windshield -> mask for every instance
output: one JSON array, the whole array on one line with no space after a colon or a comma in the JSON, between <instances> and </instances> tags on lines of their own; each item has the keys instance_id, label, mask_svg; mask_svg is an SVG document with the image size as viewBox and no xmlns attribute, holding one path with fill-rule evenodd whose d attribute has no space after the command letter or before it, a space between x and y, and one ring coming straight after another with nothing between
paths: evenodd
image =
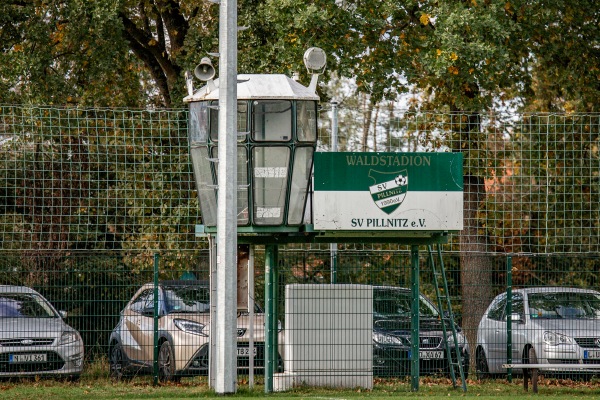
<instances>
[{"instance_id":1,"label":"windshield","mask_svg":"<svg viewBox=\"0 0 600 400\"><path fill-rule=\"evenodd\" d=\"M208 313L210 308L209 293L209 288L202 286L174 286L165 288L166 302L166 312L169 313L175 312L182 313Z\"/></svg>"},{"instance_id":2,"label":"windshield","mask_svg":"<svg viewBox=\"0 0 600 400\"><path fill-rule=\"evenodd\" d=\"M529 313L531 318L540 319L600 319L600 295L593 293L567 292L556 292L554 293L532 293L528 295L529 303Z\"/></svg>"},{"instance_id":3,"label":"windshield","mask_svg":"<svg viewBox=\"0 0 600 400\"><path fill-rule=\"evenodd\" d=\"M15 293L8 294L0 294L0 318L54 318L58 316L49 304L41 297L35 294Z\"/></svg>"},{"instance_id":4,"label":"windshield","mask_svg":"<svg viewBox=\"0 0 600 400\"><path fill-rule=\"evenodd\" d=\"M373 309L375 317L392 318L396 317L410 318L411 314L412 294L408 291L393 289L374 289L373 294ZM419 316L425 318L437 318L439 314L433 305L422 296L420 296L419 307Z\"/></svg>"}]
</instances>

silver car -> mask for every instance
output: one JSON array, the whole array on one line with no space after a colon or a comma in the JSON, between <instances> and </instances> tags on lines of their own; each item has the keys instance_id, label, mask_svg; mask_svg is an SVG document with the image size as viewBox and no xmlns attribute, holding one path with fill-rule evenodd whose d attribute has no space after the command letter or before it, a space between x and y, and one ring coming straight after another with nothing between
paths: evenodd
<instances>
[{"instance_id":1,"label":"silver car","mask_svg":"<svg viewBox=\"0 0 600 400\"><path fill-rule=\"evenodd\" d=\"M59 376L77 379L82 372L84 357L84 346L80 334L64 322L65 312L59 312L39 293L29 287L0 285L0 377L36 376L47 375Z\"/></svg>"},{"instance_id":2,"label":"silver car","mask_svg":"<svg viewBox=\"0 0 600 400\"><path fill-rule=\"evenodd\" d=\"M501 293L491 303L480 322L477 333L476 368L478 377L484 377L490 374L504 374L508 372L501 366L507 362L507 320L510 320L512 327L512 341L511 354L513 363L566 364L600 364L600 293L592 290L562 287L538 287L512 290L511 308L510 315L507 311L507 293ZM549 367L541 370L545 373L562 374L587 379L599 370L587 369L553 369ZM522 373L522 369L514 369L513 372Z\"/></svg>"}]
</instances>

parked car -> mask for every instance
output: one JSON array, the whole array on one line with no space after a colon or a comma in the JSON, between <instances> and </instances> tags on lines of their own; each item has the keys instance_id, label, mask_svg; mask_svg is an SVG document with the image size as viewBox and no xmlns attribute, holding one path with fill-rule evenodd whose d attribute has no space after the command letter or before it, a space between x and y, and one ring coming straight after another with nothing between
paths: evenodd
<instances>
[{"instance_id":1,"label":"parked car","mask_svg":"<svg viewBox=\"0 0 600 400\"><path fill-rule=\"evenodd\" d=\"M77 379L83 371L84 347L80 334L74 329L65 323L66 312L62 311L58 312L41 294L30 288L21 286L0 285L0 377L42 376L49 375Z\"/></svg>"},{"instance_id":2,"label":"parked car","mask_svg":"<svg viewBox=\"0 0 600 400\"><path fill-rule=\"evenodd\" d=\"M183 376L204 375L208 373L209 361L210 293L208 282L195 280L160 281L158 288L158 359L159 377L161 381L177 381ZM134 295L122 311L120 319L110 336L109 343L109 353L110 375L115 379L134 374L152 373L154 356L154 284L149 283L142 286ZM238 313L237 340L238 368L243 371L249 368L250 356L249 313ZM264 358L265 316L260 307L256 305L253 323L254 339L254 366L259 373L264 366ZM282 370L282 362L280 357L278 370Z\"/></svg>"},{"instance_id":3,"label":"parked car","mask_svg":"<svg viewBox=\"0 0 600 400\"><path fill-rule=\"evenodd\" d=\"M375 376L407 376L411 374L411 314L412 294L410 289L390 286L374 286L373 291L373 371ZM449 365L444 338L448 339L455 363L457 348L461 358L465 380L468 375L468 368L470 356L468 342L457 325L457 338L458 344L456 344L448 321L446 321L446 335L442 327L442 316L435 305L421 293L419 301L419 337L420 375L450 375ZM459 369L455 368L456 376L460 378Z\"/></svg>"},{"instance_id":4,"label":"parked car","mask_svg":"<svg viewBox=\"0 0 600 400\"><path fill-rule=\"evenodd\" d=\"M476 370L479 377L485 377L491 374L506 374L501 365L507 363L507 320L512 321L511 350L512 363L573 364L600 364L600 293L593 290L563 287L537 287L513 290L511 300L512 312L507 313L507 292L498 295L489 306L479 324L477 335L476 362ZM542 369L545 374L559 373L586 378L590 378L596 370L580 369L562 370ZM523 373L522 369L512 369L516 373Z\"/></svg>"}]
</instances>

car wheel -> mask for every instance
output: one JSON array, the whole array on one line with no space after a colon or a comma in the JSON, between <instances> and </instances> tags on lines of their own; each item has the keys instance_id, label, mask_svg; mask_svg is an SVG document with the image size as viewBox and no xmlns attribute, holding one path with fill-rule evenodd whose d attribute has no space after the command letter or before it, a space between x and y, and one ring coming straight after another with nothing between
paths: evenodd
<instances>
[{"instance_id":1,"label":"car wheel","mask_svg":"<svg viewBox=\"0 0 600 400\"><path fill-rule=\"evenodd\" d=\"M175 360L174 353L172 345L168 341L164 341L161 346L159 352L158 356L158 360L159 380L162 382L177 382L181 379L175 375Z\"/></svg>"},{"instance_id":2,"label":"car wheel","mask_svg":"<svg viewBox=\"0 0 600 400\"><path fill-rule=\"evenodd\" d=\"M121 345L117 343L114 343L110 350L109 357L109 366L110 370L109 374L111 379L118 381L123 379L125 375L125 359Z\"/></svg>"},{"instance_id":3,"label":"car wheel","mask_svg":"<svg viewBox=\"0 0 600 400\"><path fill-rule=\"evenodd\" d=\"M489 369L485 353L482 349L478 349L476 353L476 375L479 380L486 379L490 377Z\"/></svg>"}]
</instances>

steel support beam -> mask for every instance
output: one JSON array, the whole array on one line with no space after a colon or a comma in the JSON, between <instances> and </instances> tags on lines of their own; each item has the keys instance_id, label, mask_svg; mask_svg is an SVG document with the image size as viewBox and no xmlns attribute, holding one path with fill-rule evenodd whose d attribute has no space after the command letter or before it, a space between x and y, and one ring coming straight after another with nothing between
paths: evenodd
<instances>
[{"instance_id":1,"label":"steel support beam","mask_svg":"<svg viewBox=\"0 0 600 400\"><path fill-rule=\"evenodd\" d=\"M277 313L277 305L278 301L277 296L278 291L277 286L278 279L277 278L278 273L277 269L278 249L277 245L270 244L265 246L265 342L265 366L264 373L265 385L264 389L265 393L271 393L273 390L273 375L277 367L277 336L278 332Z\"/></svg>"},{"instance_id":2,"label":"steel support beam","mask_svg":"<svg viewBox=\"0 0 600 400\"><path fill-rule=\"evenodd\" d=\"M420 294L419 283L419 245L411 245L411 292L412 296L411 315L411 358L410 362L411 366L411 391L419 391L419 298Z\"/></svg>"},{"instance_id":3,"label":"steel support beam","mask_svg":"<svg viewBox=\"0 0 600 400\"><path fill-rule=\"evenodd\" d=\"M237 348L236 344L237 312L237 0L221 0L219 22L219 97L218 188L217 211L217 299L216 366L217 370L215 388L217 394L235 393L237 384Z\"/></svg>"}]
</instances>

